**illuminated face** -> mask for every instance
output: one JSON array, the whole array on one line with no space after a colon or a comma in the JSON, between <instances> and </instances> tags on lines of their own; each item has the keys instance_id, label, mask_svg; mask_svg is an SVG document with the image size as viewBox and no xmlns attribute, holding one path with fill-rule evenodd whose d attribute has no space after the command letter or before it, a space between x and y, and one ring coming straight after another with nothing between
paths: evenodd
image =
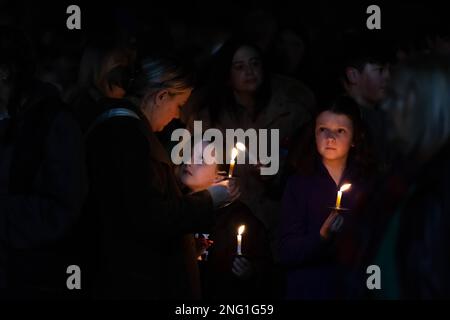
<instances>
[{"instance_id":1,"label":"illuminated face","mask_svg":"<svg viewBox=\"0 0 450 320\"><path fill-rule=\"evenodd\" d=\"M323 159L332 161L335 160L346 160L353 141L353 126L352 122L348 116L334 113L329 111L324 111L317 117L316 121L315 132L316 146L319 153Z\"/></svg>"},{"instance_id":2,"label":"illuminated face","mask_svg":"<svg viewBox=\"0 0 450 320\"><path fill-rule=\"evenodd\" d=\"M237 50L232 61L230 79L233 90L237 92L245 92L254 93L259 87L263 80L263 73L261 57L256 50L248 46L243 46Z\"/></svg>"},{"instance_id":3,"label":"illuminated face","mask_svg":"<svg viewBox=\"0 0 450 320\"><path fill-rule=\"evenodd\" d=\"M149 118L153 131L162 131L166 125L174 119L178 119L180 116L180 111L181 107L185 104L189 97L191 93L192 89L186 89L181 91L173 92L169 90L164 90L161 92L156 94L155 101L151 101L154 105L150 114L150 118Z\"/></svg>"},{"instance_id":4,"label":"illuminated face","mask_svg":"<svg viewBox=\"0 0 450 320\"><path fill-rule=\"evenodd\" d=\"M217 163L208 164L204 161L202 161L200 151L198 155L193 152L192 151L191 164L183 164L179 173L179 177L181 182L191 190L195 192L205 190L219 179L218 172ZM203 144L203 148L208 144L204 142Z\"/></svg>"},{"instance_id":5,"label":"illuminated face","mask_svg":"<svg viewBox=\"0 0 450 320\"><path fill-rule=\"evenodd\" d=\"M386 88L390 75L389 70L389 66L385 65L367 63L364 68L359 74L357 82L361 97L366 101L371 104L378 104L385 98L386 94Z\"/></svg>"}]
</instances>

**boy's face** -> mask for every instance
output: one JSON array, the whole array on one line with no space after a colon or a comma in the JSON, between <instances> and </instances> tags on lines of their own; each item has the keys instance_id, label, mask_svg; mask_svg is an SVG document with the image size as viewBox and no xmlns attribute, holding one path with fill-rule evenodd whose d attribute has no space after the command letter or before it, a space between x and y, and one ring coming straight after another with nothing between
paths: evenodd
<instances>
[{"instance_id":1,"label":"boy's face","mask_svg":"<svg viewBox=\"0 0 450 320\"><path fill-rule=\"evenodd\" d=\"M191 164L183 164L179 173L179 177L181 182L191 190L195 192L204 190L216 182L221 178L218 174L218 167L217 163L208 164L201 158L201 154L197 154L193 151L191 162ZM203 150L207 144L203 142ZM199 159L195 159L196 156Z\"/></svg>"},{"instance_id":2,"label":"boy's face","mask_svg":"<svg viewBox=\"0 0 450 320\"><path fill-rule=\"evenodd\" d=\"M354 69L353 77L350 77L350 81L354 87L359 97L366 103L370 105L376 105L380 103L385 97L387 84L390 78L389 65L384 65L376 63L367 63L364 67L362 71Z\"/></svg>"},{"instance_id":3,"label":"boy's face","mask_svg":"<svg viewBox=\"0 0 450 320\"><path fill-rule=\"evenodd\" d=\"M317 151L323 159L332 161L337 160L346 159L353 142L353 126L352 122L348 116L334 113L329 111L324 111L316 118L315 134Z\"/></svg>"},{"instance_id":4,"label":"boy's face","mask_svg":"<svg viewBox=\"0 0 450 320\"><path fill-rule=\"evenodd\" d=\"M217 175L217 165L211 164L201 163L203 164L184 164L181 169L180 176L181 182L191 190L195 192L207 189L210 186L216 181Z\"/></svg>"}]
</instances>

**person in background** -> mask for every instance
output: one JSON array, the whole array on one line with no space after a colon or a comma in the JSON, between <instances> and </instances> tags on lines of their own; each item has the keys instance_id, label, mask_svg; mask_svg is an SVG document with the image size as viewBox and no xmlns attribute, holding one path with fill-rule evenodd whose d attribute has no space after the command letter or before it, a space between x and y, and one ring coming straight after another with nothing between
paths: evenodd
<instances>
[{"instance_id":1,"label":"person in background","mask_svg":"<svg viewBox=\"0 0 450 320\"><path fill-rule=\"evenodd\" d=\"M238 37L232 37L214 54L208 85L198 90L189 101L183 120L192 131L194 121L201 120L203 129L218 128L225 135L227 129L266 129L270 130L275 129L279 131L279 140L280 150L279 155L280 168L282 168L291 136L296 129L311 119L314 108L314 97L309 89L296 80L270 73L267 69L263 56L260 49L246 40ZM283 188L280 172L271 176L261 176L260 165L246 164L236 166L236 175L240 177L241 199L264 224L269 231L273 254L276 254L274 239L279 216L280 202ZM270 150L270 141L266 145Z\"/></svg>"},{"instance_id":2,"label":"person in background","mask_svg":"<svg viewBox=\"0 0 450 320\"><path fill-rule=\"evenodd\" d=\"M382 108L386 110L392 129L388 139L398 152L395 165L387 178L380 182L381 190L370 197L366 223L365 259L362 259L361 269L376 263L383 271L383 290L372 292L362 291L364 297L387 299L448 299L450 295L450 283L448 273L450 259L448 249L450 241L448 230L450 226L449 195L448 181L450 173L448 167L449 156L450 118L450 66L448 57L444 56L423 55L412 58L399 65L393 77L388 96Z\"/></svg>"},{"instance_id":3,"label":"person in background","mask_svg":"<svg viewBox=\"0 0 450 320\"><path fill-rule=\"evenodd\" d=\"M77 118L84 133L88 131L94 120L99 116L105 105L111 105L119 107L131 84L134 73L134 66L136 58L136 53L131 45L113 35L101 35L94 37L90 40L85 48L81 59L79 71L78 88L70 99L73 111Z\"/></svg>"},{"instance_id":4,"label":"person in background","mask_svg":"<svg viewBox=\"0 0 450 320\"><path fill-rule=\"evenodd\" d=\"M386 114L379 108L386 95L386 90L390 76L390 64L394 58L389 48L389 43L383 34L364 32L361 33L351 34L344 36L342 43L343 48L338 68L340 73L339 80L345 94L352 98L359 106L362 118L368 128L368 141L372 144L379 161L381 168L386 171L389 166L391 161L390 150L388 150L387 140L385 135L388 130L386 126Z\"/></svg>"},{"instance_id":5,"label":"person in background","mask_svg":"<svg viewBox=\"0 0 450 320\"><path fill-rule=\"evenodd\" d=\"M54 86L35 80L35 63L32 48L25 34L19 30L2 26L0 30L0 109L8 119L0 122L3 127L0 136L0 285L5 298L11 299L20 298L33 299L62 298L71 296L66 286L66 268L73 264L70 242L73 229L81 214L81 208L86 192L83 144L81 131L75 119L61 101L58 91Z\"/></svg>"}]
</instances>

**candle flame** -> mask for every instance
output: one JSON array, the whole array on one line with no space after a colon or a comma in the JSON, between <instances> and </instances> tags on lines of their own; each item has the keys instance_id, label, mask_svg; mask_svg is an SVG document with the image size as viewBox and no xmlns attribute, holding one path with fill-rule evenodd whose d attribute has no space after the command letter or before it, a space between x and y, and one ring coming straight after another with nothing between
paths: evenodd
<instances>
[{"instance_id":1,"label":"candle flame","mask_svg":"<svg viewBox=\"0 0 450 320\"><path fill-rule=\"evenodd\" d=\"M233 147L231 155L231 159L233 162L236 158L238 154L238 149L234 148Z\"/></svg>"},{"instance_id":2,"label":"candle flame","mask_svg":"<svg viewBox=\"0 0 450 320\"><path fill-rule=\"evenodd\" d=\"M341 186L340 191L343 192L349 190L351 186L351 184L345 184Z\"/></svg>"},{"instance_id":3,"label":"candle flame","mask_svg":"<svg viewBox=\"0 0 450 320\"><path fill-rule=\"evenodd\" d=\"M245 225L241 225L238 229L238 234L241 235L242 235L242 234L245 230Z\"/></svg>"},{"instance_id":4,"label":"candle flame","mask_svg":"<svg viewBox=\"0 0 450 320\"><path fill-rule=\"evenodd\" d=\"M241 151L245 151L246 149L245 145L243 143L239 142L237 143L236 144L237 149L239 149Z\"/></svg>"}]
</instances>

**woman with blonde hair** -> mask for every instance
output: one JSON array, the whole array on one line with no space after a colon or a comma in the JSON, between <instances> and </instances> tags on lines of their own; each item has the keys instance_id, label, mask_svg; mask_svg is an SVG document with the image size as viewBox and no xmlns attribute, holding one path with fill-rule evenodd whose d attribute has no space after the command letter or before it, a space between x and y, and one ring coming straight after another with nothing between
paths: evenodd
<instances>
[{"instance_id":1,"label":"woman with blonde hair","mask_svg":"<svg viewBox=\"0 0 450 320\"><path fill-rule=\"evenodd\" d=\"M139 106L129 102L117 107L106 108L94 122L87 136L87 159L90 182L90 192L87 207L87 216L91 221L93 240L97 246L97 252L92 253L94 266L92 270L94 298L140 298L155 299L178 298L186 299L200 297L195 282L195 255L188 256L195 251L193 239L188 234L210 227L214 221L214 208L218 208L237 197L237 190L227 181L217 182L204 191L183 196L178 187L170 157L155 135L173 119L178 118L180 110L188 98L193 88L192 74L174 58L156 57L143 60L133 90Z\"/></svg>"}]
</instances>

